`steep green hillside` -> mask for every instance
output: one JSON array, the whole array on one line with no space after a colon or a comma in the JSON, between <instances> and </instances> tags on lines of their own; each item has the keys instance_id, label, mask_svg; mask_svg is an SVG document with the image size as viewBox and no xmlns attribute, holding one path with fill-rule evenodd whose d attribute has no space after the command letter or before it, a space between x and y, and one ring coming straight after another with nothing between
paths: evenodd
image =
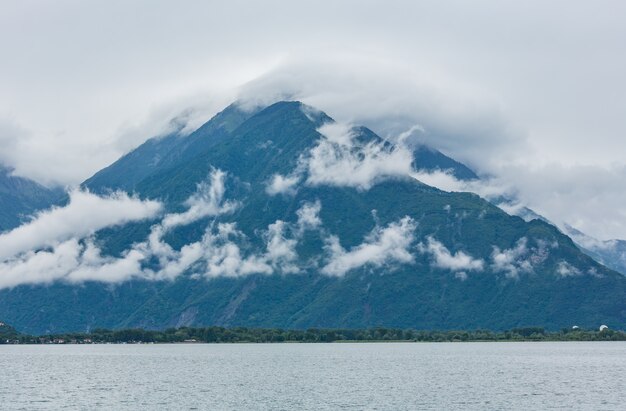
<instances>
[{"instance_id":1,"label":"steep green hillside","mask_svg":"<svg viewBox=\"0 0 626 411\"><path fill-rule=\"evenodd\" d=\"M331 121L325 114L310 110L297 102L280 102L258 112L228 131L227 135L207 143L206 149L164 168L153 170L131 186L142 197L164 200L168 212L185 213L191 206L188 200L214 169L226 171L224 197L237 206L215 217L202 217L168 231L163 239L177 251L191 244L205 244L204 256L174 279L157 281L135 280L113 285L90 282L80 285L21 286L0 291L0 317L29 333L126 327L160 328L187 325L235 325L294 328L387 326L436 329L507 328L536 325L554 329L576 325L594 328L604 322L614 328L626 328L626 278L602 266L581 252L571 240L552 226L539 220L528 222L508 214L472 193L446 193L396 172L395 161L378 164L372 155L391 156L397 149L367 129L353 129L354 140L340 151L326 154L338 161L367 161L389 174L384 179L359 180L367 171L358 167L333 176L334 164L324 163L315 171L312 167L313 150L321 147L320 126ZM119 257L134 244L145 240L155 221L102 230L96 239L103 249ZM245 272L240 268L219 274L208 265L236 261L235 256L268 260L264 273ZM269 260L272 225L282 220L281 260ZM307 229L299 221L303 208L316 204L318 212ZM269 189L276 174L295 182L283 191L273 192ZM226 240L218 238L219 223L235 223L237 231ZM428 164L428 168L450 169L448 162ZM334 180L312 180L314 171ZM159 263L155 257L145 264L156 271ZM124 180L124 175L112 175L109 181ZM230 261L216 251L229 253Z\"/></svg>"}]
</instances>

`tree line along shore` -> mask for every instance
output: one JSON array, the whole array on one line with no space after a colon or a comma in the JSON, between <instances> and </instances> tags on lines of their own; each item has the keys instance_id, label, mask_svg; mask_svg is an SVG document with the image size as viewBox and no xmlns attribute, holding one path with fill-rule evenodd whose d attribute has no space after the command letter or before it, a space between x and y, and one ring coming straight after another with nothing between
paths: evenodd
<instances>
[{"instance_id":1,"label":"tree line along shore","mask_svg":"<svg viewBox=\"0 0 626 411\"><path fill-rule=\"evenodd\" d=\"M82 344L133 343L268 343L297 342L312 343L335 342L451 342L506 341L626 341L626 332L607 329L600 330L574 329L564 329L557 331L549 331L539 327L525 327L502 331L479 330L467 331L448 331L400 329L378 327L369 329L311 329L303 330L237 327L229 328L213 326L195 328L191 327L171 328L164 330L125 329L117 330L95 329L87 333L64 333L35 336L18 333L11 326L3 325L0 329L0 344Z\"/></svg>"}]
</instances>

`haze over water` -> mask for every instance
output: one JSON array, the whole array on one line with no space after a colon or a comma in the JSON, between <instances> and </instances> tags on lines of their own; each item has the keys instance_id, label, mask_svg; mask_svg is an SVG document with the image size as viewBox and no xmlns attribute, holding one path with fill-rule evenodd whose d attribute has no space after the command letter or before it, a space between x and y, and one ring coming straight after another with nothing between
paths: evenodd
<instances>
[{"instance_id":1,"label":"haze over water","mask_svg":"<svg viewBox=\"0 0 626 411\"><path fill-rule=\"evenodd\" d=\"M9 410L80 409L262 409L376 409L380 410L427 409L587 409L618 410L626 405L626 343L619 342L553 343L359 343L311 344L89 345L39 346L0 346L0 367L3 371L0 386L0 405Z\"/></svg>"}]
</instances>

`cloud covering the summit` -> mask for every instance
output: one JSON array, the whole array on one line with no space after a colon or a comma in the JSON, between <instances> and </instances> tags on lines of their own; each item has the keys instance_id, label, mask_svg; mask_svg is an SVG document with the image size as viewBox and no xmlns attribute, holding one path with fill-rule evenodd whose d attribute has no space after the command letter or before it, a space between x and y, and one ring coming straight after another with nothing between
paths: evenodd
<instances>
[{"instance_id":1,"label":"cloud covering the summit","mask_svg":"<svg viewBox=\"0 0 626 411\"><path fill-rule=\"evenodd\" d=\"M238 0L226 2L188 1L183 8L176 2L160 0L78 2L74 0L39 2L28 0L4 5L0 18L0 50L4 58L0 70L0 163L16 168L16 173L49 184L76 184L149 138L181 129L187 133L237 98L253 102L296 98L328 113L341 122L366 125L385 137L392 138L412 129L406 140L429 144L470 165L481 174L497 177L516 187L530 206L554 220L558 209L567 209L569 223L599 238L626 237L625 216L620 211L626 186L626 174L622 148L626 127L622 117L626 101L626 56L623 52L625 2L550 1L504 2L495 0L430 2L391 1L384 4L371 1L288 3L276 0L255 4ZM276 181L276 190L285 189L291 181Z\"/></svg>"}]
</instances>

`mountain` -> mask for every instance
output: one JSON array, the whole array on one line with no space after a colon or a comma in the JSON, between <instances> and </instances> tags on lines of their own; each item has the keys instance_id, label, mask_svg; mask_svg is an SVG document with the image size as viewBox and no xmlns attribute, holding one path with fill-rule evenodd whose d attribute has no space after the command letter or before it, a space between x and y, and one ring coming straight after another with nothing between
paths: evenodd
<instances>
[{"instance_id":1,"label":"mountain","mask_svg":"<svg viewBox=\"0 0 626 411\"><path fill-rule=\"evenodd\" d=\"M39 210L47 208L56 202L62 195L62 190L49 189L33 181L26 178L14 176L11 168L0 165L0 232L15 228L25 221L34 213Z\"/></svg>"},{"instance_id":2,"label":"mountain","mask_svg":"<svg viewBox=\"0 0 626 411\"><path fill-rule=\"evenodd\" d=\"M602 265L580 251L571 239L547 222L513 217L475 194L442 192L408 176L411 168L453 170L448 161L432 150L414 156L362 127L345 128L325 114L297 102L280 102L255 112L239 115L225 128L215 118L187 137L169 136L168 148L156 149L158 140L146 143L83 184L95 190L127 189L142 198L163 201L165 217L100 229L93 240L111 267L131 266L133 275L117 282L85 281L78 284L60 281L42 285L22 285L0 291L0 316L24 333L127 327L160 328L190 325L254 326L296 328L323 327L395 327L429 329L507 328L538 325L553 329L575 325L592 328L605 323L614 328L626 328L626 278ZM179 152L164 163L150 161L157 152L160 158L169 158L169 151ZM140 254L141 270L126 263Z\"/></svg>"},{"instance_id":3,"label":"mountain","mask_svg":"<svg viewBox=\"0 0 626 411\"><path fill-rule=\"evenodd\" d=\"M571 226L565 225L565 233L571 237L576 243L580 245L585 252L599 262L616 271L621 273L626 276L626 241L617 239L602 241L585 234Z\"/></svg>"}]
</instances>

